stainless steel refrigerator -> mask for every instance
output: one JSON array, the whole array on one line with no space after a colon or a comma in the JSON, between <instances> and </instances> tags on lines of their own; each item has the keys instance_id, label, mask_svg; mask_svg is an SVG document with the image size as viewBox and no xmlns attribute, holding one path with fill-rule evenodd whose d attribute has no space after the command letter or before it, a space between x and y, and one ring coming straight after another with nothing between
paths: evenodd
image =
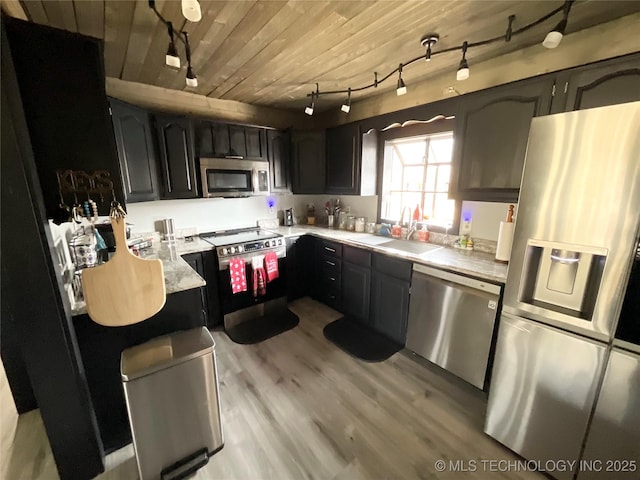
<instances>
[{"instance_id":1,"label":"stainless steel refrigerator","mask_svg":"<svg viewBox=\"0 0 640 480\"><path fill-rule=\"evenodd\" d=\"M638 238L640 218L640 102L624 104L536 118L532 121L522 183L489 395L485 432L525 458L551 466L558 461L575 463L573 470L547 472L559 479L571 479L582 470L579 460L592 455L604 457L609 454L597 445L604 430L598 431L598 410L611 398L623 396L628 402L613 408L630 408L640 401L640 367L633 341L623 341L625 361L617 360L619 352L612 353L614 334L626 291ZM607 434L619 434L621 443L638 439L637 434L613 427ZM625 380L614 382L611 373L624 362ZM611 478L638 477L638 466L634 472L611 471ZM627 453L640 464L640 446L632 447ZM636 422L636 433L640 428L640 416L631 412L627 418ZM608 478L605 471L595 478Z\"/></svg>"}]
</instances>

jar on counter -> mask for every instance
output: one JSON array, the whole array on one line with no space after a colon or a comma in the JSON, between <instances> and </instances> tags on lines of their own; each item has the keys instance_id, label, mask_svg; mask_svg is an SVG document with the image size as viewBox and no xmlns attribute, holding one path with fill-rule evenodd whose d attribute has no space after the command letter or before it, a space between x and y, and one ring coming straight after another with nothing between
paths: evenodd
<instances>
[{"instance_id":1,"label":"jar on counter","mask_svg":"<svg viewBox=\"0 0 640 480\"><path fill-rule=\"evenodd\" d=\"M365 229L366 233L373 234L377 233L376 232L376 226L375 222L367 222L365 225Z\"/></svg>"},{"instance_id":2,"label":"jar on counter","mask_svg":"<svg viewBox=\"0 0 640 480\"><path fill-rule=\"evenodd\" d=\"M348 216L347 221L347 230L350 231L355 231L355 216Z\"/></svg>"},{"instance_id":3,"label":"jar on counter","mask_svg":"<svg viewBox=\"0 0 640 480\"><path fill-rule=\"evenodd\" d=\"M366 218L364 217L357 217L355 221L355 231L360 233L364 233L365 229Z\"/></svg>"}]
</instances>

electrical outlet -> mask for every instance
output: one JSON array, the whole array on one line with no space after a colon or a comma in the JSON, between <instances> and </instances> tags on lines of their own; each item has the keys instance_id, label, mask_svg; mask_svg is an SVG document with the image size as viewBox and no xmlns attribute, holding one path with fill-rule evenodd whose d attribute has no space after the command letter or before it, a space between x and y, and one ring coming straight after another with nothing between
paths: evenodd
<instances>
[{"instance_id":1,"label":"electrical outlet","mask_svg":"<svg viewBox=\"0 0 640 480\"><path fill-rule=\"evenodd\" d=\"M471 233L472 222L471 218L466 218L468 219L463 219L460 226L460 234L463 235L470 235Z\"/></svg>"}]
</instances>

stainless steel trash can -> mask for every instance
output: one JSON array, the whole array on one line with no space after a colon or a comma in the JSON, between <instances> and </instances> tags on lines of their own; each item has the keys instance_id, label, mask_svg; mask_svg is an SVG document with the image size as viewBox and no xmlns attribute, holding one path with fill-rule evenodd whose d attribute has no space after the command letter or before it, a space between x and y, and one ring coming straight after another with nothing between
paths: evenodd
<instances>
[{"instance_id":1,"label":"stainless steel trash can","mask_svg":"<svg viewBox=\"0 0 640 480\"><path fill-rule=\"evenodd\" d=\"M142 480L182 478L187 472L193 471L207 463L209 456L223 447L223 434L221 425L214 340L208 330L203 327L156 338L143 344L124 350L121 357L121 373L139 474Z\"/></svg>"}]
</instances>

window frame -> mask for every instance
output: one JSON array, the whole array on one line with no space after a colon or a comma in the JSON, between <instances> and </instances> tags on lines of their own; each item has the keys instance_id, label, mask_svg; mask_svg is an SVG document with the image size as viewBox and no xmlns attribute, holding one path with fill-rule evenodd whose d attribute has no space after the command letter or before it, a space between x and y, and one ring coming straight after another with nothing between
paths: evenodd
<instances>
[{"instance_id":1,"label":"window frame","mask_svg":"<svg viewBox=\"0 0 640 480\"><path fill-rule=\"evenodd\" d=\"M453 136L454 146L452 150L452 156L455 149L455 119L451 118L449 119L442 119L427 123L416 123L402 127L391 128L385 131L379 132L378 139L378 161L377 190L378 194L377 217L377 223L393 223L393 221L381 218L384 164L385 142L404 138L438 134L449 132L453 132ZM457 235L459 230L461 207L462 202L459 198L452 197L450 190L448 198L455 201L454 212L454 216L451 228L447 230L443 227L436 225L432 225L427 222L429 230L436 233L447 233L451 235ZM452 164L451 175L455 174L452 157ZM450 177L449 182L451 188L452 180Z\"/></svg>"}]
</instances>

